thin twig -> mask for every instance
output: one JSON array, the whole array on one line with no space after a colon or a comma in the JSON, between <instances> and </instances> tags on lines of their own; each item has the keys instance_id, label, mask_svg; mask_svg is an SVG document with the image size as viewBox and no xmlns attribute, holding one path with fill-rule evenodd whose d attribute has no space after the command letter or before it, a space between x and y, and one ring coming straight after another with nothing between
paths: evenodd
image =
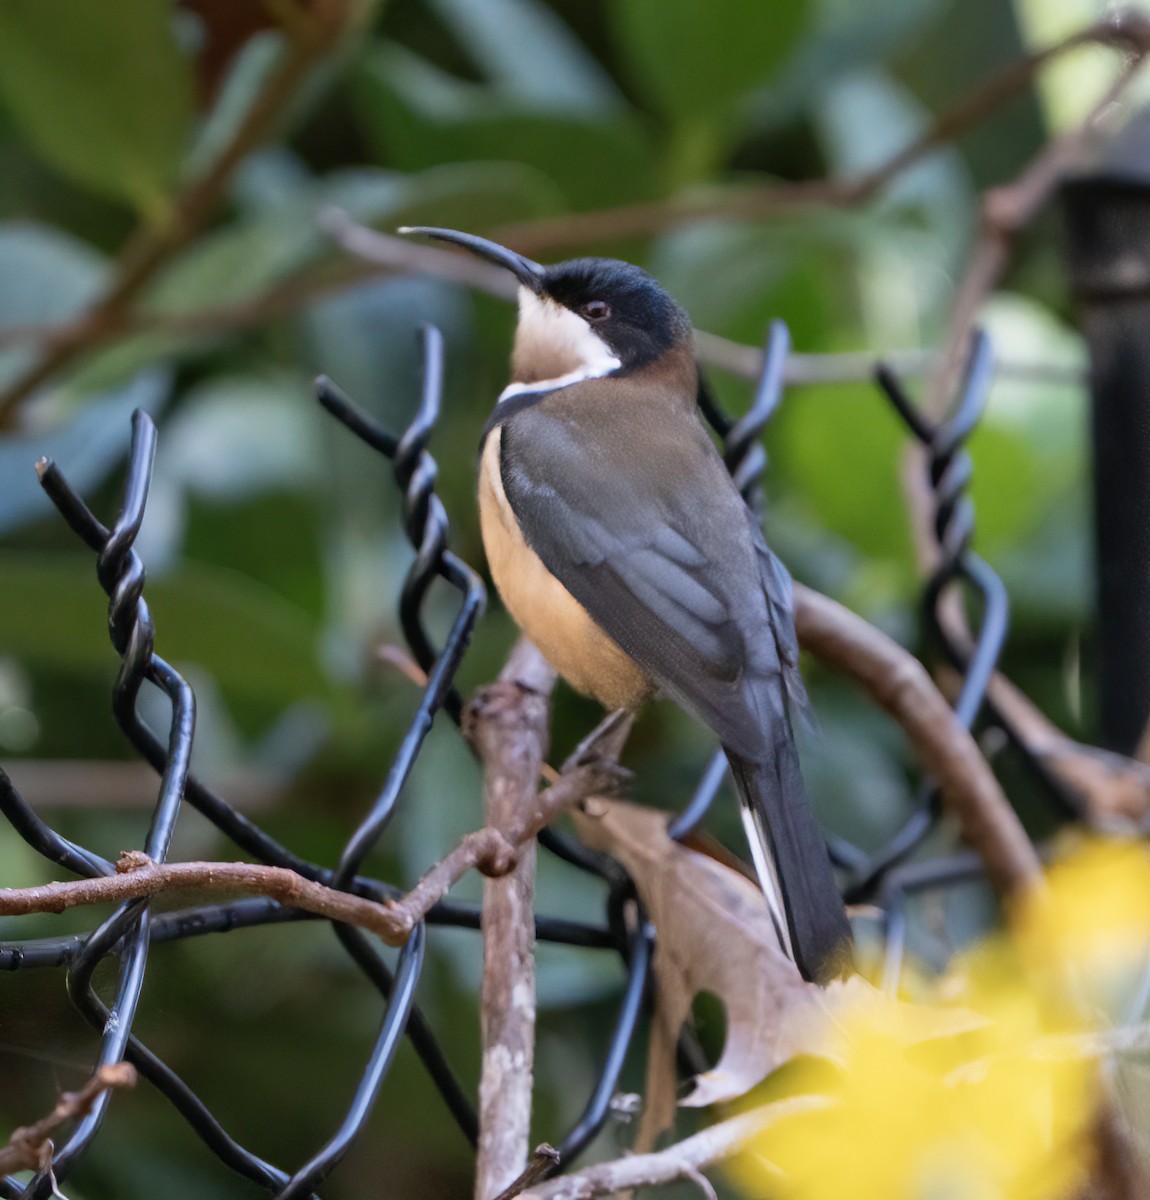
<instances>
[{"instance_id":1,"label":"thin twig","mask_svg":"<svg viewBox=\"0 0 1150 1200\"><path fill-rule=\"evenodd\" d=\"M1032 223L1065 175L1068 168L1080 160L1097 135L1102 122L1143 65L1150 43L1150 19L1129 13L1132 31L1138 39L1124 43L1129 51L1121 70L1083 122L1077 128L1047 142L1011 183L988 190L982 197L980 231L965 274L959 285L944 340L942 359L932 378L925 405L926 412L936 420L941 417L964 360L974 327L984 304L1008 266L1015 239Z\"/></svg>"},{"instance_id":2,"label":"thin twig","mask_svg":"<svg viewBox=\"0 0 1150 1200\"><path fill-rule=\"evenodd\" d=\"M357 223L344 211L334 206L321 211L317 218L321 228L342 248L359 259L396 273L428 273L500 299L512 301L517 297L518 283L504 268L475 257L378 231Z\"/></svg>"},{"instance_id":3,"label":"thin twig","mask_svg":"<svg viewBox=\"0 0 1150 1200\"><path fill-rule=\"evenodd\" d=\"M66 1123L75 1121L85 1116L103 1093L112 1089L134 1087L137 1081L136 1069L130 1063L120 1062L101 1066L78 1091L63 1093L52 1112L32 1125L18 1128L12 1134L7 1145L0 1148L0 1176L26 1170L44 1171L50 1167L53 1152L52 1137L56 1130Z\"/></svg>"},{"instance_id":4,"label":"thin twig","mask_svg":"<svg viewBox=\"0 0 1150 1200\"><path fill-rule=\"evenodd\" d=\"M0 888L0 916L16 916L37 913L60 913L70 908L154 896L171 891L238 892L268 896L289 907L358 926L376 934L389 945L402 945L410 934L410 926L395 917L386 906L349 893L337 891L306 878L287 868L239 862L189 862L158 864L140 851L126 851L119 857L116 875L64 882L56 882L20 889Z\"/></svg>"},{"instance_id":5,"label":"thin twig","mask_svg":"<svg viewBox=\"0 0 1150 1200\"><path fill-rule=\"evenodd\" d=\"M540 831L562 814L594 795L611 794L618 786L618 775L606 764L597 763L566 769L558 775L553 784L532 797L505 830L488 827L465 836L457 847L431 869L406 896L389 904L388 911L398 927L408 932L450 889L469 870L478 869L487 877L494 878L505 874L517 864L520 847L531 842Z\"/></svg>"},{"instance_id":6,"label":"thin twig","mask_svg":"<svg viewBox=\"0 0 1150 1200\"><path fill-rule=\"evenodd\" d=\"M518 860L519 849L555 818L594 794L609 794L618 787L619 777L608 762L571 765L526 805L506 832L488 827L469 834L406 895L385 905L311 881L287 868L239 862L190 862L158 864L139 851L125 851L119 859L116 875L41 885L20 889L0 888L0 917L62 912L70 908L153 896L172 891L234 891L267 896L284 905L364 928L391 946L404 945L414 927L463 875L474 868L491 877L507 873Z\"/></svg>"},{"instance_id":7,"label":"thin twig","mask_svg":"<svg viewBox=\"0 0 1150 1200\"><path fill-rule=\"evenodd\" d=\"M883 352L881 356L869 351L818 353L793 352L788 355L783 374L787 387L872 382L880 360L903 378L927 375L937 369L941 354L933 350L909 349ZM761 346L751 346L697 329L694 336L696 356L700 363L752 381L759 380L763 369L763 351ZM1082 387L1087 381L1087 370L1081 366L1019 359L1004 358L996 361L996 378Z\"/></svg>"},{"instance_id":8,"label":"thin twig","mask_svg":"<svg viewBox=\"0 0 1150 1200\"><path fill-rule=\"evenodd\" d=\"M982 198L980 232L958 288L942 350L930 373L922 408L934 420L940 419L958 379L974 328L985 303L1008 266L1016 239L1034 220L1072 164L1080 160L1096 136L1101 123L1142 66L1150 49L1150 18L1130 11L1101 24L1117 34L1109 41L1128 52L1120 72L1080 126L1045 144L1011 183L987 191ZM1080 797L1086 810L1099 820L1142 819L1150 809L1150 774L1139 771L1135 763L1072 742L1001 674L994 675L987 689L992 702L1007 716L1035 758L1040 759L1069 790ZM917 445L907 449L902 478L920 570L927 575L937 564L939 549L933 534L934 499L926 485L924 451ZM957 595L951 594L940 601L938 618L950 642L970 648L972 640L965 612ZM1064 47L1101 39L1088 30L1073 36Z\"/></svg>"},{"instance_id":9,"label":"thin twig","mask_svg":"<svg viewBox=\"0 0 1150 1200\"><path fill-rule=\"evenodd\" d=\"M1081 804L1083 813L1088 820L1103 826L1142 823L1150 816L1150 765L1108 750L1073 740L1061 731L1007 676L999 672L992 676L987 689L988 698L1025 747L1027 753L1046 769ZM948 667L942 667L936 673L942 691L953 700L960 687L960 675ZM960 647L969 647L965 629L948 631Z\"/></svg>"},{"instance_id":10,"label":"thin twig","mask_svg":"<svg viewBox=\"0 0 1150 1200\"><path fill-rule=\"evenodd\" d=\"M542 1180L546 1174L560 1164L560 1153L549 1144L543 1143L536 1147L525 1169L495 1200L513 1200L530 1187Z\"/></svg>"},{"instance_id":11,"label":"thin twig","mask_svg":"<svg viewBox=\"0 0 1150 1200\"><path fill-rule=\"evenodd\" d=\"M385 643L376 648L376 658L381 662L387 664L420 688L426 688L428 681L428 675L404 647L393 643Z\"/></svg>"},{"instance_id":12,"label":"thin twig","mask_svg":"<svg viewBox=\"0 0 1150 1200\"><path fill-rule=\"evenodd\" d=\"M828 1107L834 1102L827 1097L811 1095L787 1098L715 1124L697 1134L658 1152L631 1156L611 1162L599 1164L547 1182L535 1188L529 1195L536 1200L591 1200L595 1197L636 1188L667 1184L683 1178L692 1178L692 1173L733 1156L765 1130L786 1118Z\"/></svg>"}]
</instances>

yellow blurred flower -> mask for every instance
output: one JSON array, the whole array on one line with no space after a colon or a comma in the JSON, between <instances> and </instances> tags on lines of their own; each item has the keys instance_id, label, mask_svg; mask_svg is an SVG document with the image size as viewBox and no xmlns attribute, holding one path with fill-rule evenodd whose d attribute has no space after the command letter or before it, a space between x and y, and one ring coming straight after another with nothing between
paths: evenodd
<instances>
[{"instance_id":1,"label":"yellow blurred flower","mask_svg":"<svg viewBox=\"0 0 1150 1200\"><path fill-rule=\"evenodd\" d=\"M834 1010L835 1071L819 1060L792 1064L784 1075L767 1083L772 1095L819 1093L830 1105L784 1118L766 1129L733 1165L733 1174L749 1196L797 1200L1060 1200L1080 1188L1089 1165L1097 1079L1095 1063L1067 1050L1068 1036L1096 1028L1102 1011L1091 984L1142 968L1150 946L1150 859L1144 846L1117 842L1088 844L1050 869L1046 885L1019 912L1012 938L994 937L960 958L933 990L937 1007L960 1005L983 1018L955 1034L916 1042L912 1027L922 1028L922 1006L869 1000Z\"/></svg>"},{"instance_id":2,"label":"yellow blurred flower","mask_svg":"<svg viewBox=\"0 0 1150 1200\"><path fill-rule=\"evenodd\" d=\"M1048 888L1034 894L1023 908L1018 925L1018 939L1030 969L1052 997L1059 994L1096 1019L1119 1018L1122 1005L1145 968L1150 947L1150 847L1144 842L1114 840L1083 841L1055 862L1048 873Z\"/></svg>"}]
</instances>

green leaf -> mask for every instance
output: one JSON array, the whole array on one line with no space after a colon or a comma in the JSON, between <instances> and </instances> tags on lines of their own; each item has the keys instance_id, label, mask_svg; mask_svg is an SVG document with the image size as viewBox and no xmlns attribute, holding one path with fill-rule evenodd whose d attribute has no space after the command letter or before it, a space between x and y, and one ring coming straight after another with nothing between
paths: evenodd
<instances>
[{"instance_id":1,"label":"green leaf","mask_svg":"<svg viewBox=\"0 0 1150 1200\"><path fill-rule=\"evenodd\" d=\"M880 166L927 128L929 114L908 90L881 71L862 71L839 77L823 91L817 110L818 128L835 176L854 177ZM932 247L929 242L910 247L907 257L928 270L939 271L933 261L941 256L943 271L960 269L962 255L968 252L975 219L975 194L961 158L953 147L943 147L902 173L883 192L881 203L902 210L903 221L924 227L940 246ZM894 238L898 240L904 231L894 230Z\"/></svg>"},{"instance_id":2,"label":"green leaf","mask_svg":"<svg viewBox=\"0 0 1150 1200\"><path fill-rule=\"evenodd\" d=\"M195 493L221 501L250 497L274 488L292 491L310 488L318 482L321 470L315 454L317 429L323 415L314 401L313 390L300 375L270 376L214 376L195 386L182 396L179 411L166 424L157 459L157 476Z\"/></svg>"},{"instance_id":3,"label":"green leaf","mask_svg":"<svg viewBox=\"0 0 1150 1200\"><path fill-rule=\"evenodd\" d=\"M313 264L339 253L320 231L315 216L325 205L337 205L360 221L390 229L403 224L482 225L539 214L547 183L537 173L511 164L449 163L410 177L373 168L340 171L297 187L286 198L263 195L247 215L201 238L162 275L143 302L145 310L177 315L244 303L290 275L306 275ZM97 354L72 377L68 390L101 391L120 383L142 367L159 359L185 358L199 354L233 334L226 328L201 332L147 333L126 339ZM378 331L364 333L370 342Z\"/></svg>"},{"instance_id":4,"label":"green leaf","mask_svg":"<svg viewBox=\"0 0 1150 1200\"><path fill-rule=\"evenodd\" d=\"M173 664L195 663L212 675L225 692L278 703L330 693L330 683L318 660L318 632L303 613L269 589L240 574L199 563L185 563L180 569L146 584L145 595L157 627L156 651ZM107 600L96 581L94 561L77 556L8 551L0 554L0 650L26 662L39 662L72 670L110 670L116 658L107 637Z\"/></svg>"},{"instance_id":5,"label":"green leaf","mask_svg":"<svg viewBox=\"0 0 1150 1200\"><path fill-rule=\"evenodd\" d=\"M623 99L611 79L570 29L539 0L486 0L480 5L471 0L432 0L436 11L466 46L474 60L501 92L529 103L537 109L589 114L619 111Z\"/></svg>"},{"instance_id":6,"label":"green leaf","mask_svg":"<svg viewBox=\"0 0 1150 1200\"><path fill-rule=\"evenodd\" d=\"M260 575L253 562L245 562L240 553L267 550L269 537L277 543L270 558L282 560L286 574L295 577L307 559L308 539L303 527L297 528L299 543L295 554L284 556L277 542L288 521L288 496L306 492L319 481L321 468L315 451L323 414L315 403L309 382L301 375L284 373L265 376L215 376L182 394L179 408L164 425L149 497L148 518L136 546L150 568L166 568L182 552L192 499L202 499L218 524L218 538L211 546L198 545L196 556L241 565L252 575ZM279 519L254 531L237 505L272 493Z\"/></svg>"},{"instance_id":7,"label":"green leaf","mask_svg":"<svg viewBox=\"0 0 1150 1200\"><path fill-rule=\"evenodd\" d=\"M407 170L422 170L443 163L476 162L521 164L539 171L561 191L569 207L588 208L645 198L653 193L654 157L646 133L631 113L558 112L502 90L460 80L403 48L386 44L369 53L359 73L354 93L368 133L378 144L380 157Z\"/></svg>"},{"instance_id":8,"label":"green leaf","mask_svg":"<svg viewBox=\"0 0 1150 1200\"><path fill-rule=\"evenodd\" d=\"M804 350L822 348L832 331L829 324L843 309L842 279L854 262L851 230L822 212L816 217L792 217L763 226L711 221L686 226L660 238L652 253L650 269L689 311L696 328L752 344L761 344L769 322L777 317L787 321L795 346Z\"/></svg>"},{"instance_id":9,"label":"green leaf","mask_svg":"<svg viewBox=\"0 0 1150 1200\"><path fill-rule=\"evenodd\" d=\"M821 0L812 16L815 26L798 44L775 81L752 102L754 128L767 131L803 118L805 110L825 92L828 83L860 69L885 63L922 32L946 6L946 0Z\"/></svg>"},{"instance_id":10,"label":"green leaf","mask_svg":"<svg viewBox=\"0 0 1150 1200\"><path fill-rule=\"evenodd\" d=\"M434 324L443 331L449 345L457 343L469 333L469 303L458 287L432 278L422 276L374 280L324 299L305 312L300 323L314 370L332 375L352 395L381 410L381 417L391 428L400 429L410 418L414 397L418 392L421 355L417 333L422 324Z\"/></svg>"},{"instance_id":11,"label":"green leaf","mask_svg":"<svg viewBox=\"0 0 1150 1200\"><path fill-rule=\"evenodd\" d=\"M0 535L33 521L54 515L56 510L39 485L33 466L39 458L48 457L58 464L73 488L83 495L104 480L115 465L123 459L129 446L131 413L139 407L155 416L168 397L171 381L170 372L160 367L140 372L129 384L109 394L85 398L84 404L59 427L47 430L41 429L0 437Z\"/></svg>"},{"instance_id":12,"label":"green leaf","mask_svg":"<svg viewBox=\"0 0 1150 1200\"><path fill-rule=\"evenodd\" d=\"M982 312L982 323L1001 358L1066 370L1070 380L997 378L981 422L969 444L975 465L971 492L977 512L976 547L990 553L1020 546L1040 529L1050 512L1063 509L1068 501L1083 493L1087 476L1087 428L1086 355L1080 334L1061 324L1047 308L1023 296L1004 293L995 296Z\"/></svg>"},{"instance_id":13,"label":"green leaf","mask_svg":"<svg viewBox=\"0 0 1150 1200\"><path fill-rule=\"evenodd\" d=\"M168 314L190 312L202 307L236 303L253 296L316 256L323 241L314 221L314 210L310 204L299 204L286 211L275 211L257 220L238 222L200 239L165 272L147 298L148 310Z\"/></svg>"},{"instance_id":14,"label":"green leaf","mask_svg":"<svg viewBox=\"0 0 1150 1200\"><path fill-rule=\"evenodd\" d=\"M745 95L768 80L779 70L807 25L808 13L804 0L653 0L617 0L608 8L619 47L628 62L637 85L652 104L680 125L698 124L727 116Z\"/></svg>"},{"instance_id":15,"label":"green leaf","mask_svg":"<svg viewBox=\"0 0 1150 1200\"><path fill-rule=\"evenodd\" d=\"M182 160L191 111L189 66L175 44L171 4L166 0L117 0L113 3L78 3L73 0L6 0L0 7L0 95L40 152L58 168L92 190L129 202L145 213L162 216L163 197Z\"/></svg>"},{"instance_id":16,"label":"green leaf","mask_svg":"<svg viewBox=\"0 0 1150 1200\"><path fill-rule=\"evenodd\" d=\"M137 406L156 414L167 396L171 380L166 370L155 370L119 380L116 389L78 392L69 386L56 391L49 405L40 406L34 427L0 437L0 534L55 512L36 480L33 467L38 457L49 456L58 462L81 494L102 481L127 450L130 412ZM107 272L107 260L89 246L57 230L27 222L10 222L0 225L0 327L63 323L84 308L102 288ZM36 354L32 346L12 346L0 350L0 388L26 368Z\"/></svg>"},{"instance_id":17,"label":"green leaf","mask_svg":"<svg viewBox=\"0 0 1150 1200\"><path fill-rule=\"evenodd\" d=\"M193 174L206 170L235 135L250 111L268 78L279 64L285 51L286 40L282 32L269 30L253 35L239 50L207 118L199 129L188 157L188 168Z\"/></svg>"},{"instance_id":18,"label":"green leaf","mask_svg":"<svg viewBox=\"0 0 1150 1200\"><path fill-rule=\"evenodd\" d=\"M910 528L900 484L900 457L909 437L872 385L808 388L781 413L777 428L772 431L772 460L784 468L787 477L816 512L819 524L866 554L909 564L913 562Z\"/></svg>"},{"instance_id":19,"label":"green leaf","mask_svg":"<svg viewBox=\"0 0 1150 1200\"><path fill-rule=\"evenodd\" d=\"M60 323L80 312L98 293L107 273L107 263L103 256L81 241L50 227L22 221L12 221L0 225L0 277L4 282L0 292L0 327ZM35 349L13 346L0 349L0 388L14 379L36 356Z\"/></svg>"}]
</instances>

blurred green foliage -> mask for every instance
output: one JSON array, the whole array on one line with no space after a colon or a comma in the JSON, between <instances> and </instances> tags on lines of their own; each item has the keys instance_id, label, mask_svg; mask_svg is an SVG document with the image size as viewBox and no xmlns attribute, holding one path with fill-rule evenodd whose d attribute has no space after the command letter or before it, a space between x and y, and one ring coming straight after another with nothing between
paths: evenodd
<instances>
[{"instance_id":1,"label":"blurred green foliage","mask_svg":"<svg viewBox=\"0 0 1150 1200\"><path fill-rule=\"evenodd\" d=\"M160 651L192 678L200 700L196 764L210 780L246 764L282 794L259 818L304 856L329 863L378 786L417 698L375 650L398 640L396 597L410 557L387 467L315 408L308 381L323 370L396 429L416 403L416 326L435 321L449 345L446 411L432 446L459 553L482 563L473 499L476 436L504 376L513 312L435 278L382 275L339 288L315 213L331 203L386 230L407 221L479 230L634 202L728 193L769 182L854 174L876 164L920 130L932 109L1022 50L1010 0L596 0L394 0L358 11L347 35L290 94L273 138L243 156L214 215L144 291L140 324L92 348L25 403L18 427L0 437L0 748L20 780L20 759L130 758L106 708L115 667L93 564L37 489L32 463L50 454L102 515L115 509L132 408L145 407L161 425L155 484L140 541ZM117 253L137 221L155 231L178 219L172 200L214 165L296 36L284 14L305 18L322 3L5 0L0 22L0 389L36 360L35 329L71 319L115 277ZM718 217L615 243L567 245L561 253L616 253L654 270L706 331L757 344L770 317L786 319L800 351L884 351L937 345L976 224L977 189L1016 170L1045 138L1039 99L1028 94L986 128L914 166L864 211L805 211L765 223ZM297 1164L336 1127L381 1007L324 928L296 925L160 947L153 953L138 1030L200 1093L235 1136L278 1164ZM1000 380L974 447L980 548L1009 583L1016 610L1007 666L1020 684L1071 733L1088 731L1078 667L1089 625L1080 341L1070 326L1052 229L1040 225L984 315L1002 358L1068 368L1068 382ZM769 535L799 577L839 597L919 650L916 569L900 480L906 436L868 383L793 389L771 435ZM899 735L847 687L809 670L819 728L804 747L811 786L826 821L863 845L876 845L899 824L918 776ZM407 1046L402 1049L369 1132L323 1194L333 1197L468 1195L468 1151ZM68 1194L74 1199L254 1195L256 1190L221 1169L155 1093L123 1095ZM610 955L541 948L538 1137L552 1137L579 1112L606 1037L622 969ZM90 1064L92 1039L68 1007L59 973L25 971L0 984L0 1129L34 1118ZM481 817L477 770L449 728L435 728L372 872L408 885ZM472 933L437 930L418 997L468 1086L476 1082L478 945ZM709 747L704 732L662 706L642 718L630 755L639 797L669 807L683 804ZM141 843L147 812L110 803L96 812L77 793L39 797L53 824L108 854ZM988 908L964 892L915 931L920 950L939 958L985 923ZM570 868L542 861L540 909L586 916L602 894ZM466 688L493 676L514 632L494 602L461 675ZM26 884L56 872L0 833L0 879ZM553 755L560 756L596 715L584 700L560 695ZM176 841L178 855L234 855L189 811ZM254 322L216 317L287 286L295 297ZM0 922L0 937L60 932L64 918ZM727 796L711 827L737 845L737 823ZM748 384L715 374L723 402L744 405ZM605 1134L603 1154L627 1143L623 1126Z\"/></svg>"}]
</instances>

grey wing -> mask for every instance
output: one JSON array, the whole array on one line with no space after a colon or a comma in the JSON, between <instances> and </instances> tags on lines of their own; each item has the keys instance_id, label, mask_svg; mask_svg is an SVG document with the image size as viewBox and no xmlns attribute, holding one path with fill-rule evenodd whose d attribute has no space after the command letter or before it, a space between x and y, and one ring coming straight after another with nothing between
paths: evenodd
<instances>
[{"instance_id":1,"label":"grey wing","mask_svg":"<svg viewBox=\"0 0 1150 1200\"><path fill-rule=\"evenodd\" d=\"M787 568L768 546L757 518L748 508L747 514L758 559L762 589L768 604L771 628L780 659L787 698L794 708L809 718L807 693L799 669L799 645L794 620L793 581Z\"/></svg>"},{"instance_id":2,"label":"grey wing","mask_svg":"<svg viewBox=\"0 0 1150 1200\"><path fill-rule=\"evenodd\" d=\"M622 448L590 424L558 419L535 408L515 415L503 426L501 467L505 491L529 545L600 626L668 693L705 722L724 744L751 758L760 757L765 728L782 714L788 689L797 678L797 648L790 616L790 576L767 547L701 425L687 415L660 447L663 470L654 473L635 457L636 446Z\"/></svg>"}]
</instances>

